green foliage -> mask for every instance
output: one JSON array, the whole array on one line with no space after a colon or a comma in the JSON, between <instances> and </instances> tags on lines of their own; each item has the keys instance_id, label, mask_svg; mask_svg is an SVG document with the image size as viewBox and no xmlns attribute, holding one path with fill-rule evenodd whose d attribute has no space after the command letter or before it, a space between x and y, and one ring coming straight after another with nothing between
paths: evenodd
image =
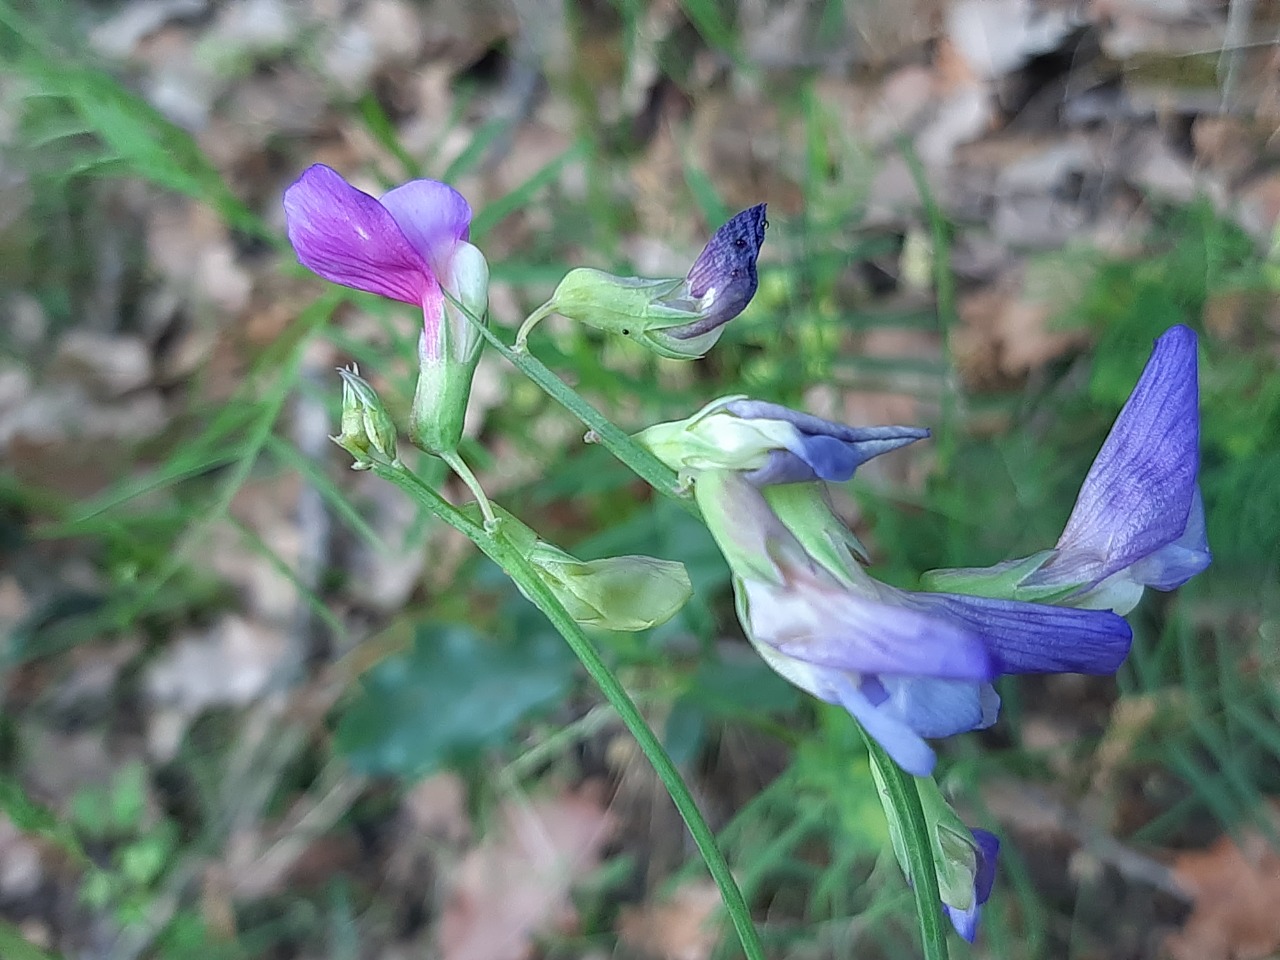
<instances>
[{"instance_id":1,"label":"green foliage","mask_svg":"<svg viewBox=\"0 0 1280 960\"><path fill-rule=\"evenodd\" d=\"M556 634L543 627L526 628L517 644L503 645L484 638L464 625L426 624L416 629L411 649L376 664L361 680L359 693L343 714L338 726L338 745L356 771L373 774L389 774L415 780L447 765L473 759L478 752L507 742L518 725L564 696L572 680L571 657Z\"/></svg>"}]
</instances>

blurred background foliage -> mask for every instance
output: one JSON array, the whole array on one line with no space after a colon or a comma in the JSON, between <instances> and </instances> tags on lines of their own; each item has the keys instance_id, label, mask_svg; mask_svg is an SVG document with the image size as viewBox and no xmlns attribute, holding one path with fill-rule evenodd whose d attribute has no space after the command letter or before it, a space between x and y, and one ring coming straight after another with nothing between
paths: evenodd
<instances>
[{"instance_id":1,"label":"blurred background foliage","mask_svg":"<svg viewBox=\"0 0 1280 960\"><path fill-rule=\"evenodd\" d=\"M599 2L402 0L0 0L0 545L0 664L0 953L7 957L441 957L445 960L723 956L715 898L660 787L555 635L493 566L371 477L351 474L325 435L336 430L337 364L356 360L402 419L412 392L415 317L401 307L321 285L295 265L283 237L279 194L308 162L326 161L373 192L418 175L455 182L476 208L473 236L493 265L493 323L505 339L571 266L680 276L710 231L740 207L766 200L771 218L756 300L704 362L672 364L589 330L550 321L532 341L536 353L624 428L683 416L720 394L745 393L851 422L928 424L934 440L868 466L838 504L873 553L876 575L906 586L932 566L987 564L1051 545L1082 477L1161 331L1182 322L1201 333L1202 482L1215 565L1175 596L1150 597L1135 616L1135 652L1117 678L1050 677L1006 685L1001 723L945 745L942 784L969 819L1005 837L999 883L974 954L998 958L1236 957L1279 950L1275 796L1280 787L1280 342L1274 9L1246 3L1055 5L1020 0ZM677 758L720 836L775 957L909 956L911 910L857 736L844 714L804 699L756 660L735 626L726 568L699 522L648 491L534 387L492 355L481 364L465 451L496 500L581 558L642 552L686 563L696 596L676 620L648 633L597 639ZM424 456L416 468L445 484L445 470Z\"/></svg>"}]
</instances>

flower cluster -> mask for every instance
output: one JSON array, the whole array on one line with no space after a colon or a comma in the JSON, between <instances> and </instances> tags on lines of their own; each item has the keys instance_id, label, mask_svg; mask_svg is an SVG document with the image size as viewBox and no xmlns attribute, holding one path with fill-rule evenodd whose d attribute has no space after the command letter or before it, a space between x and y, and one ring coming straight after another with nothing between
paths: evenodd
<instances>
[{"instance_id":1,"label":"flower cluster","mask_svg":"<svg viewBox=\"0 0 1280 960\"><path fill-rule=\"evenodd\" d=\"M898 589L868 574L869 555L830 506L827 484L849 481L863 462L928 437L927 429L905 426L851 427L741 395L716 400L686 419L650 426L634 438L691 486L702 517L730 567L738 617L749 641L774 671L820 700L843 707L900 768L917 777L943 905L958 933L972 941L982 905L991 893L999 842L993 835L960 822L930 778L937 758L929 741L991 726L1001 705L992 683L1002 676L1035 673L1112 674L1127 657L1133 634L1124 618L1147 588L1173 590L1211 562L1197 477L1199 432L1196 336L1181 325L1162 335L1087 476L1055 547L992 567L931 571L918 591ZM456 453L487 312L489 272L483 254L469 242L470 206L451 186L418 179L374 199L319 164L308 169L284 195L289 235L302 264L333 282L415 305L423 311L417 382L407 433L416 446L442 457L474 488L490 534L498 532L578 622L620 630L645 629L674 615L692 591L681 565L642 556L580 562L489 502ZM689 359L703 356L755 295L766 223L763 203L740 212L717 230L684 278L645 279L580 268L571 271L516 335L518 351L538 321L554 313L629 338L666 358ZM363 469L397 461L395 428L370 385L346 370L340 443ZM906 870L902 823L886 800L894 846Z\"/></svg>"}]
</instances>

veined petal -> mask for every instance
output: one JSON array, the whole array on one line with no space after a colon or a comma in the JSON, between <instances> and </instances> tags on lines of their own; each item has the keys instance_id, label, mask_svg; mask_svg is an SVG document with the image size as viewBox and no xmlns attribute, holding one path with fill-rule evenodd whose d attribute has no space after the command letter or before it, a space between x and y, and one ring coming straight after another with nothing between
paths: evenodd
<instances>
[{"instance_id":1,"label":"veined petal","mask_svg":"<svg viewBox=\"0 0 1280 960\"><path fill-rule=\"evenodd\" d=\"M1199 461L1199 426L1196 334L1185 326L1177 325L1158 338L1149 361L1087 475L1058 544L1059 554L1025 581L1030 586L1052 583L1096 583L1176 541L1189 526Z\"/></svg>"},{"instance_id":2,"label":"veined petal","mask_svg":"<svg viewBox=\"0 0 1280 960\"><path fill-rule=\"evenodd\" d=\"M924 607L949 617L981 637L1001 674L1072 672L1090 674L1107 674L1116 671L1127 656L1132 640L1132 630L1124 619L1108 611L1074 609L1043 604L948 594L911 594Z\"/></svg>"},{"instance_id":3,"label":"veined petal","mask_svg":"<svg viewBox=\"0 0 1280 960\"><path fill-rule=\"evenodd\" d=\"M468 239L472 212L467 200L451 186L434 180L420 179L410 181L385 193L380 202L391 214L407 239L440 279L447 274L448 261L457 243Z\"/></svg>"},{"instance_id":4,"label":"veined petal","mask_svg":"<svg viewBox=\"0 0 1280 960\"><path fill-rule=\"evenodd\" d=\"M390 212L380 202L347 183L336 171L318 163L308 168L285 192L284 199L288 235L300 263L330 282L416 305L422 304L436 285L426 262L406 237Z\"/></svg>"},{"instance_id":5,"label":"veined petal","mask_svg":"<svg viewBox=\"0 0 1280 960\"><path fill-rule=\"evenodd\" d=\"M807 582L797 577L781 586L743 580L747 602L745 626L754 642L767 644L787 656L819 667L861 674L923 676L975 681L992 679L996 674L981 636L956 619L857 595L842 585L823 577Z\"/></svg>"}]
</instances>

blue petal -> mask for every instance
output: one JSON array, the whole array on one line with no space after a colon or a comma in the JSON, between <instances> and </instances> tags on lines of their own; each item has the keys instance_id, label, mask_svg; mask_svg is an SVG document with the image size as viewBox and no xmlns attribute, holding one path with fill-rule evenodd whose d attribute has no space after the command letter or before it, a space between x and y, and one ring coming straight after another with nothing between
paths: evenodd
<instances>
[{"instance_id":1,"label":"blue petal","mask_svg":"<svg viewBox=\"0 0 1280 960\"><path fill-rule=\"evenodd\" d=\"M1132 565L1128 572L1129 577L1138 583L1163 591L1175 589L1207 568L1213 558L1207 542L1203 501L1197 484L1194 493L1192 505L1185 530L1179 538L1148 557Z\"/></svg>"},{"instance_id":2,"label":"blue petal","mask_svg":"<svg viewBox=\"0 0 1280 960\"><path fill-rule=\"evenodd\" d=\"M841 482L850 480L858 466L875 457L929 436L928 429L898 426L856 428L790 409L784 406L764 401L737 399L723 405L726 411L741 419L781 421L795 427L795 434L787 445L788 456L781 454L773 461L748 476L757 487L770 484L819 480Z\"/></svg>"},{"instance_id":3,"label":"blue petal","mask_svg":"<svg viewBox=\"0 0 1280 960\"><path fill-rule=\"evenodd\" d=\"M882 677L880 682L887 694L887 701L877 706L881 711L890 713L922 737L941 738L990 726L996 718L988 700L984 702L984 686L994 694L989 684L967 681L946 680L929 677Z\"/></svg>"},{"instance_id":4,"label":"blue petal","mask_svg":"<svg viewBox=\"0 0 1280 960\"><path fill-rule=\"evenodd\" d=\"M980 905L986 903L990 896L995 880L997 859L1000 848L1000 839L988 831L974 827L972 831L978 850L978 867L975 879L975 902Z\"/></svg>"},{"instance_id":5,"label":"blue petal","mask_svg":"<svg viewBox=\"0 0 1280 960\"><path fill-rule=\"evenodd\" d=\"M1196 335L1188 328L1179 324L1157 339L1153 353L1086 477L1058 545L1058 555L1024 582L1030 586L1079 583L1094 584L1176 541L1188 528L1199 462L1199 427Z\"/></svg>"},{"instance_id":6,"label":"blue petal","mask_svg":"<svg viewBox=\"0 0 1280 960\"><path fill-rule=\"evenodd\" d=\"M1108 611L1083 610L1032 603L949 594L915 594L915 599L926 607L943 612L981 637L1001 674L1072 672L1092 674L1114 673L1127 656L1132 640L1132 630L1124 619Z\"/></svg>"},{"instance_id":7,"label":"blue petal","mask_svg":"<svg viewBox=\"0 0 1280 960\"><path fill-rule=\"evenodd\" d=\"M960 910L944 903L943 908L954 929L963 939L970 943L975 942L978 923L981 912L981 906L976 903L967 910Z\"/></svg>"},{"instance_id":8,"label":"blue petal","mask_svg":"<svg viewBox=\"0 0 1280 960\"><path fill-rule=\"evenodd\" d=\"M833 687L834 699L848 711L871 737L884 748L892 760L905 771L915 776L930 776L936 761L936 755L930 746L912 729L890 714L873 706L846 676L843 682Z\"/></svg>"},{"instance_id":9,"label":"blue petal","mask_svg":"<svg viewBox=\"0 0 1280 960\"><path fill-rule=\"evenodd\" d=\"M980 634L955 618L898 605L869 599L844 589L815 596L814 604L822 603L821 610L813 609L809 623L778 628L772 624L792 615L783 608L775 616L761 606L770 602L767 592L750 599L747 613L756 637L785 655L818 667L865 675L927 677L980 681L994 679L992 660Z\"/></svg>"}]
</instances>

